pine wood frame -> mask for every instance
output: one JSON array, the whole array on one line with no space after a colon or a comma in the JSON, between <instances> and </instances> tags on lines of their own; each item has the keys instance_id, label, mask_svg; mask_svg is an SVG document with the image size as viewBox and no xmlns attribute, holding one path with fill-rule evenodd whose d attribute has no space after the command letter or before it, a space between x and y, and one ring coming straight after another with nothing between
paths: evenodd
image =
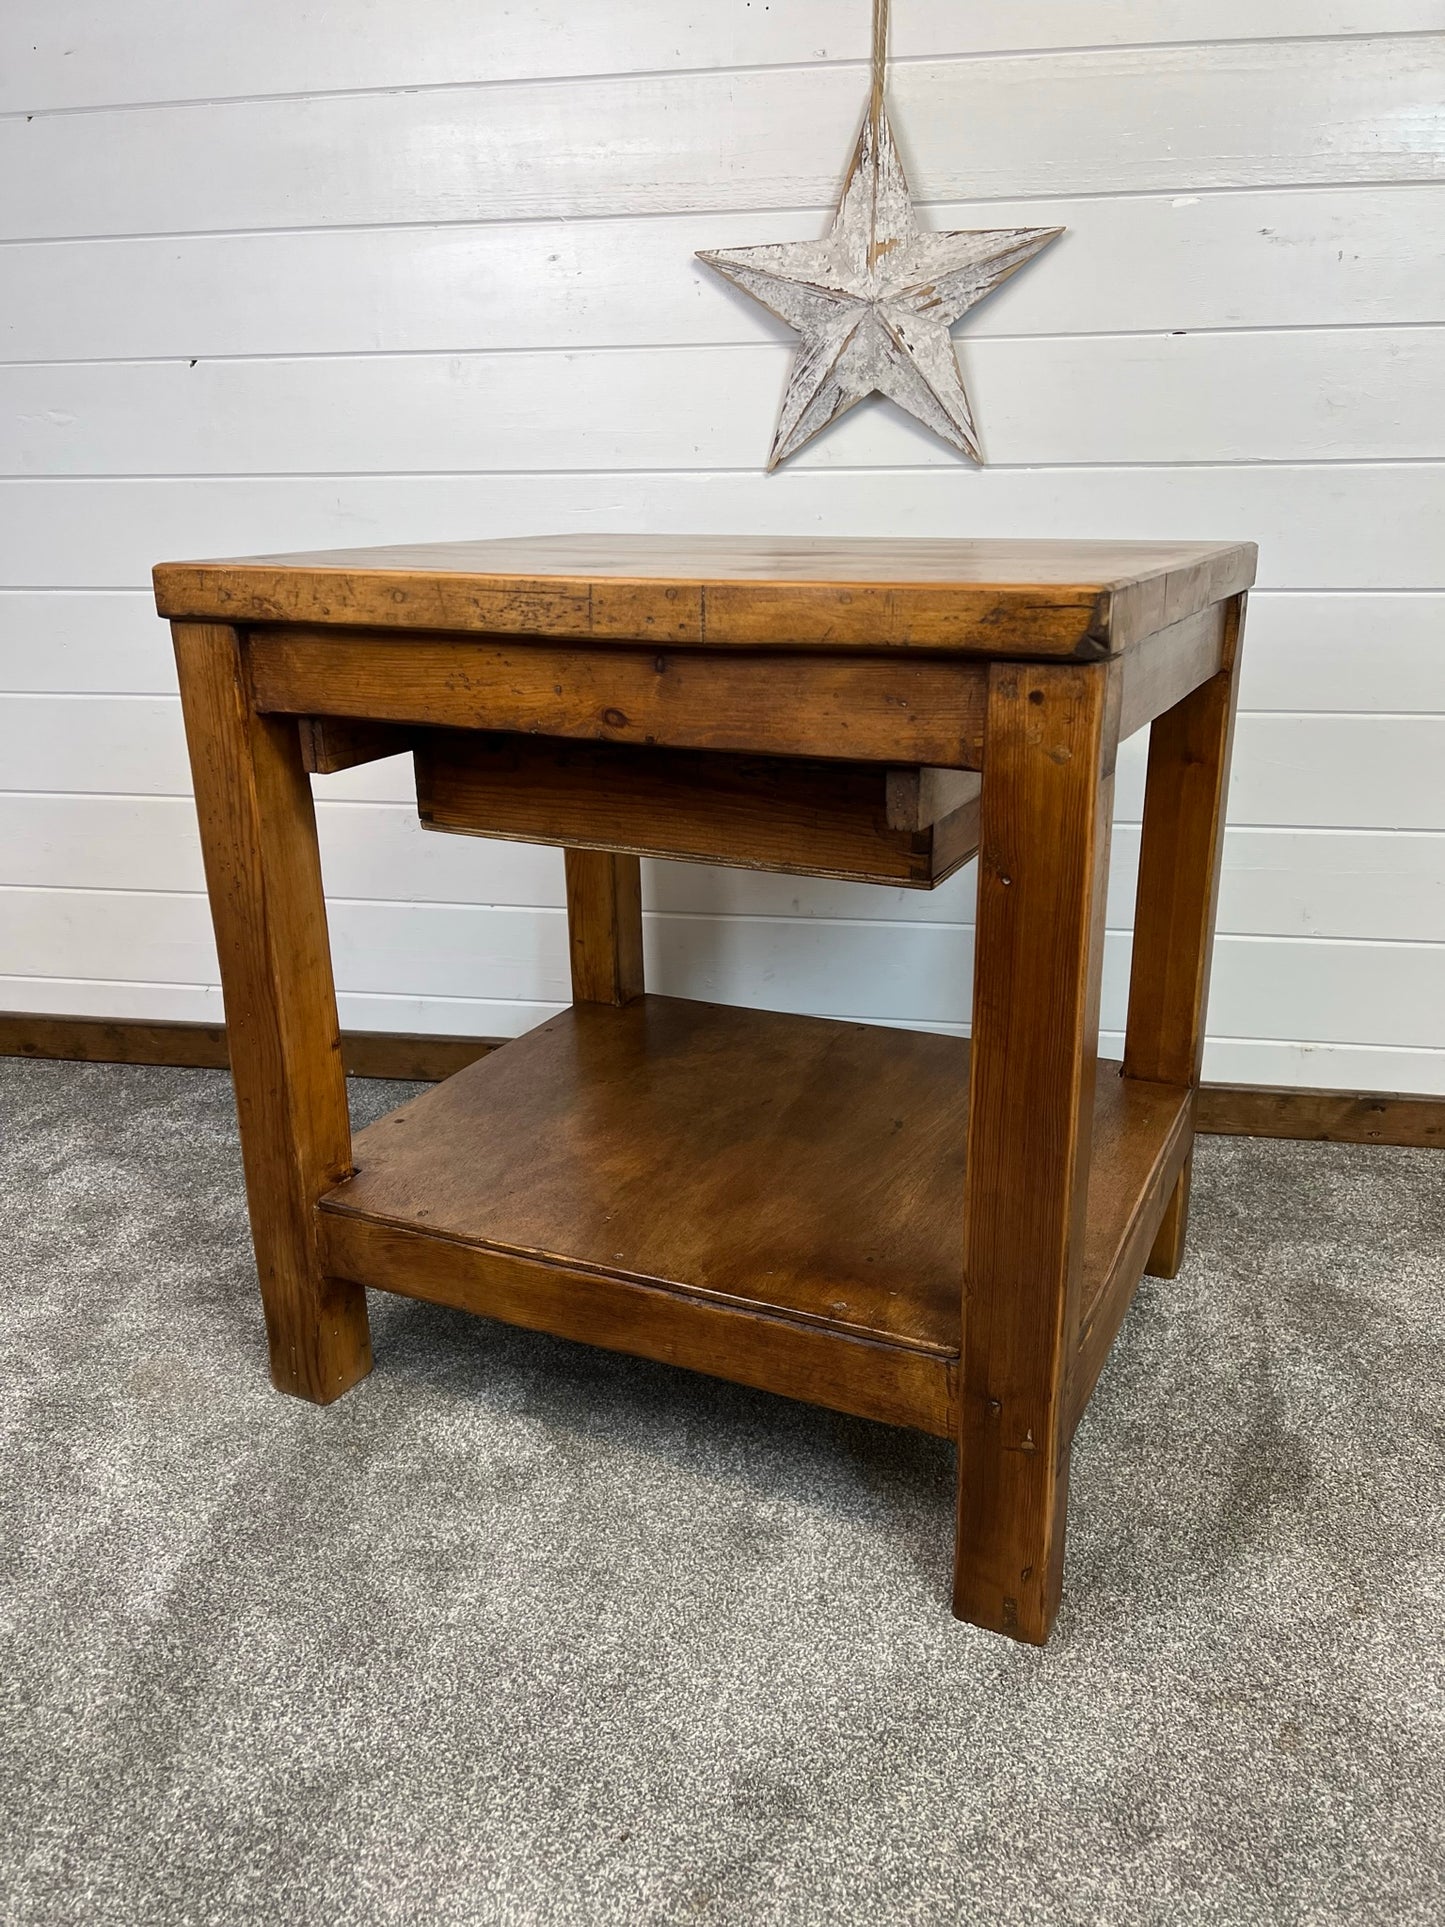
<instances>
[{"instance_id":1,"label":"pine wood frame","mask_svg":"<svg viewBox=\"0 0 1445 1927\"><path fill-rule=\"evenodd\" d=\"M396 621L399 592L349 566L345 611L319 629L288 621L287 584L310 612L318 597L307 557L267 571L266 621L199 621L255 578L221 565L158 572L161 612L171 615L218 946L273 1377L280 1388L326 1403L370 1369L364 1287L404 1291L960 1440L954 1611L974 1623L1042 1644L1060 1604L1071 1437L1143 1270L1172 1276L1182 1245L1243 603L1253 551L1216 550L1095 589L1037 590L1039 656L1020 643L1027 599L1010 588L1007 623L978 615L979 588L960 596L967 625L887 653L812 642L714 649L701 633L674 650L642 646L636 631L657 601L633 586L628 633L582 636L574 598L554 623L531 592L509 638ZM510 1249L427 1190L425 1163L406 1166L407 1211L372 1169L397 1133L350 1139L308 769L384 753L405 725L522 732L677 749L982 771L973 1035L953 1100L930 1096L921 1136L946 1134L968 1091L957 1309L902 1333L833 1317L823 1279L786 1307L678 1278L641 1281L583 1251ZM677 1029L678 1015L644 994L637 854L568 848L567 881L575 1015L550 1041L526 1041L545 1083L563 1059L635 1068L649 1024ZM1127 1045L1122 1067L1095 1064L1113 768L1120 736L1157 720L1151 741ZM484 1063L437 1088L440 1145L487 1087ZM834 1047L793 1019L780 1055ZM360 607L387 612L387 633L354 624ZM1059 641L1086 604L1094 613L1070 648ZM929 1089L947 1092L949 1072L937 1056ZM949 615L946 592L930 587L927 608ZM463 605L453 570L445 621Z\"/></svg>"}]
</instances>

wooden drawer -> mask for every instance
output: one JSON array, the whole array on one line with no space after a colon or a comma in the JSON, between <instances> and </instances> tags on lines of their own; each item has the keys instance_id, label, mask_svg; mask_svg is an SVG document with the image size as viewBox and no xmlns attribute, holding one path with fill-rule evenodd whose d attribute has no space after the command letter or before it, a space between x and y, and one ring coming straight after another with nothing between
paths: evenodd
<instances>
[{"instance_id":1,"label":"wooden drawer","mask_svg":"<svg viewBox=\"0 0 1445 1927\"><path fill-rule=\"evenodd\" d=\"M972 856L977 848L979 777L968 772L658 749L484 732L430 730L412 734L420 820L432 829L515 840L875 882L910 888L932 888Z\"/></svg>"}]
</instances>

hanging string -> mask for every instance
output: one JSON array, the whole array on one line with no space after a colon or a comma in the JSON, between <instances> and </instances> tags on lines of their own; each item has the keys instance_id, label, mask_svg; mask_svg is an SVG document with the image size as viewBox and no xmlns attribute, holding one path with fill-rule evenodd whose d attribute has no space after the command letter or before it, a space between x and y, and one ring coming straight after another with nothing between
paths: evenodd
<instances>
[{"instance_id":1,"label":"hanging string","mask_svg":"<svg viewBox=\"0 0 1445 1927\"><path fill-rule=\"evenodd\" d=\"M871 64L871 91L870 116L876 125L882 115L886 72L889 13L889 0L873 0Z\"/></svg>"}]
</instances>

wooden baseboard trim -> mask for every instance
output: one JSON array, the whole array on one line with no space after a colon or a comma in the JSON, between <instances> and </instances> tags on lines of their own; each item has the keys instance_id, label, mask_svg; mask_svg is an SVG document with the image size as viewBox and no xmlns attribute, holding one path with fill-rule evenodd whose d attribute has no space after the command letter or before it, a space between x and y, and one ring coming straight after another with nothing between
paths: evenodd
<instances>
[{"instance_id":1,"label":"wooden baseboard trim","mask_svg":"<svg viewBox=\"0 0 1445 1927\"><path fill-rule=\"evenodd\" d=\"M1207 1083L1200 1091L1197 1128L1205 1133L1445 1149L1445 1097ZM227 1068L228 1058L224 1025L0 1013L0 1056L194 1068ZM506 1040L365 1032L343 1033L342 1045L347 1071L357 1076L439 1082Z\"/></svg>"},{"instance_id":2,"label":"wooden baseboard trim","mask_svg":"<svg viewBox=\"0 0 1445 1927\"><path fill-rule=\"evenodd\" d=\"M229 1059L224 1025L0 1014L0 1056L6 1056L190 1068L228 1068ZM465 1067L504 1040L351 1031L342 1035L343 1056L348 1072L359 1076L436 1082Z\"/></svg>"},{"instance_id":3,"label":"wooden baseboard trim","mask_svg":"<svg viewBox=\"0 0 1445 1927\"><path fill-rule=\"evenodd\" d=\"M1302 1088L1207 1084L1200 1089L1197 1130L1214 1134L1445 1149L1445 1097L1425 1097L1390 1093L1334 1091Z\"/></svg>"}]
</instances>

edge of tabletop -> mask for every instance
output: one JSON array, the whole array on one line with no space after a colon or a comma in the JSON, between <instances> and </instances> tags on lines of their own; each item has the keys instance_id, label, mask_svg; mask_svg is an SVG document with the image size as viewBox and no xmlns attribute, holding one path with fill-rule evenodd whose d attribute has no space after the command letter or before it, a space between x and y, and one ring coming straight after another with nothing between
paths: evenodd
<instances>
[{"instance_id":1,"label":"edge of tabletop","mask_svg":"<svg viewBox=\"0 0 1445 1927\"><path fill-rule=\"evenodd\" d=\"M1157 568L1107 582L1000 582L549 575L283 561L278 558L161 562L152 571L157 614L176 622L508 636L638 646L847 650L1099 661L1252 585L1258 551L1253 543L1226 543L1174 554Z\"/></svg>"}]
</instances>

